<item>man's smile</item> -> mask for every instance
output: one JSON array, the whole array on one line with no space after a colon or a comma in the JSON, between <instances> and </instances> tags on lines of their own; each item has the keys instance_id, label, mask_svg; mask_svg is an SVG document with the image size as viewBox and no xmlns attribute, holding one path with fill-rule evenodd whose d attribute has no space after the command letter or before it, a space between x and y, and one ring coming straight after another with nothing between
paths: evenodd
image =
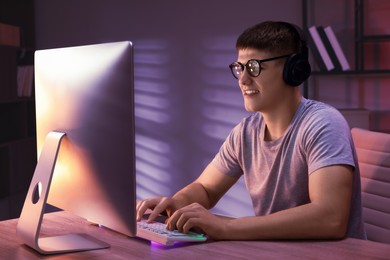
<instances>
[{"instance_id":1,"label":"man's smile","mask_svg":"<svg viewBox=\"0 0 390 260\"><path fill-rule=\"evenodd\" d=\"M244 95L252 95L257 94L260 92L257 90L243 90Z\"/></svg>"}]
</instances>

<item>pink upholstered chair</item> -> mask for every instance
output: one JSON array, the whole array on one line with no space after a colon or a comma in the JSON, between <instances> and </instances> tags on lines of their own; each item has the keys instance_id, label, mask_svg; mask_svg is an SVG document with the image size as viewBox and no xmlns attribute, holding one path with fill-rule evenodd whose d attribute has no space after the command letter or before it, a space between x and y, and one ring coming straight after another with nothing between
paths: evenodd
<instances>
[{"instance_id":1,"label":"pink upholstered chair","mask_svg":"<svg viewBox=\"0 0 390 260\"><path fill-rule=\"evenodd\" d=\"M357 152L361 176L362 192L363 214L368 239L379 242L390 243L390 134L375 132L357 128L352 128L352 135Z\"/></svg>"}]
</instances>

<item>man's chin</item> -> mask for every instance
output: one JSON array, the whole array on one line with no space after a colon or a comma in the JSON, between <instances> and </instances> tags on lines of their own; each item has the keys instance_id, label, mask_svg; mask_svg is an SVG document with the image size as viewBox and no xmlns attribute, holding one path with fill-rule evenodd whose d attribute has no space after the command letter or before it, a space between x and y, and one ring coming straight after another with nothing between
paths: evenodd
<instances>
[{"instance_id":1,"label":"man's chin","mask_svg":"<svg viewBox=\"0 0 390 260\"><path fill-rule=\"evenodd\" d=\"M256 108L252 106L245 106L245 110L250 113L258 112L259 110Z\"/></svg>"}]
</instances>

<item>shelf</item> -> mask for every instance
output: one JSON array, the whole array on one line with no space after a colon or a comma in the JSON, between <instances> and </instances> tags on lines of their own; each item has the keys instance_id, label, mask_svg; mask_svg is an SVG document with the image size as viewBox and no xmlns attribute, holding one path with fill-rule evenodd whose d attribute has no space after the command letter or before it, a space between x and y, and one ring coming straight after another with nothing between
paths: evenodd
<instances>
[{"instance_id":1,"label":"shelf","mask_svg":"<svg viewBox=\"0 0 390 260\"><path fill-rule=\"evenodd\" d=\"M6 148L13 145L17 145L17 144L29 141L34 141L35 143L35 136L26 136L26 137L18 139L10 140L4 142L0 142L0 149L2 148Z\"/></svg>"},{"instance_id":2,"label":"shelf","mask_svg":"<svg viewBox=\"0 0 390 260\"><path fill-rule=\"evenodd\" d=\"M28 137L35 137L35 122L34 118L35 108L33 102L27 102L23 103L17 102L19 103L0 103L0 121L5 122L0 129L0 142L4 143L20 139L24 139Z\"/></svg>"},{"instance_id":3,"label":"shelf","mask_svg":"<svg viewBox=\"0 0 390 260\"><path fill-rule=\"evenodd\" d=\"M363 38L362 40L366 42L369 41L390 41L390 35L366 35L361 38Z\"/></svg>"},{"instance_id":4,"label":"shelf","mask_svg":"<svg viewBox=\"0 0 390 260\"><path fill-rule=\"evenodd\" d=\"M0 95L0 101L5 100L13 99L17 97L17 48L15 48L4 46L0 46L0 90L1 88Z\"/></svg>"},{"instance_id":5,"label":"shelf","mask_svg":"<svg viewBox=\"0 0 390 260\"><path fill-rule=\"evenodd\" d=\"M355 59L354 70L342 71L312 71L311 76L339 76L368 77L373 76L390 77L390 69L387 68L383 69L365 69L365 47L367 43L381 43L386 41L390 41L390 34L365 34L364 29L364 5L365 0L354 0L355 11L354 15L355 27L355 34L354 38L355 46ZM308 8L309 4L313 4L313 2L306 0L302 0L302 28L309 28L308 19ZM303 96L309 97L309 89L308 87L309 83L305 82L303 86Z\"/></svg>"},{"instance_id":6,"label":"shelf","mask_svg":"<svg viewBox=\"0 0 390 260\"><path fill-rule=\"evenodd\" d=\"M10 191L9 183L10 183L9 177L10 168L9 151L8 147L2 147L0 144L0 171L2 175L1 177L0 186L0 199L5 197L9 195Z\"/></svg>"},{"instance_id":7,"label":"shelf","mask_svg":"<svg viewBox=\"0 0 390 260\"><path fill-rule=\"evenodd\" d=\"M368 75L385 75L390 76L390 69L386 69L382 70L359 70L339 71L312 71L312 75L321 76L325 76L344 75L351 75L356 76L363 75L367 76Z\"/></svg>"},{"instance_id":8,"label":"shelf","mask_svg":"<svg viewBox=\"0 0 390 260\"><path fill-rule=\"evenodd\" d=\"M4 104L9 104L31 102L35 102L35 101L34 97L18 97L14 98L5 100L1 100L0 98L0 106Z\"/></svg>"},{"instance_id":9,"label":"shelf","mask_svg":"<svg viewBox=\"0 0 390 260\"><path fill-rule=\"evenodd\" d=\"M17 78L19 66L26 65L33 65L33 58L35 42L34 21L34 1L28 0L10 0L0 1L0 23L12 25L16 26L20 28L20 46L0 45L0 120L1 124L0 131L0 219L15 218L19 216L36 164L37 158L35 130L35 106L34 89L32 89L32 95L28 97L22 97L18 95L18 89ZM7 31L6 39L13 39L11 34ZM2 42L9 44L8 40ZM14 43L17 41L10 41Z\"/></svg>"}]
</instances>

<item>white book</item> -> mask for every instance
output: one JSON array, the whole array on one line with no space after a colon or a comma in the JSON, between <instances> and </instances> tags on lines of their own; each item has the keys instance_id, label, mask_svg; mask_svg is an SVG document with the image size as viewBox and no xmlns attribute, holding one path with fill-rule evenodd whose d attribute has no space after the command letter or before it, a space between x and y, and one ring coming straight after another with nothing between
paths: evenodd
<instances>
[{"instance_id":1,"label":"white book","mask_svg":"<svg viewBox=\"0 0 390 260\"><path fill-rule=\"evenodd\" d=\"M325 66L328 71L332 70L335 68L333 63L326 49L318 32L316 26L312 26L308 29L309 31L313 41L314 42L319 53Z\"/></svg>"},{"instance_id":2,"label":"white book","mask_svg":"<svg viewBox=\"0 0 390 260\"><path fill-rule=\"evenodd\" d=\"M18 66L17 77L17 93L19 97L28 97L32 95L34 69L33 65L24 65L22 66Z\"/></svg>"},{"instance_id":3,"label":"white book","mask_svg":"<svg viewBox=\"0 0 390 260\"><path fill-rule=\"evenodd\" d=\"M342 70L350 70L350 66L340 45L337 39L331 26L328 26L324 28L324 30L337 56L342 68Z\"/></svg>"}]
</instances>

